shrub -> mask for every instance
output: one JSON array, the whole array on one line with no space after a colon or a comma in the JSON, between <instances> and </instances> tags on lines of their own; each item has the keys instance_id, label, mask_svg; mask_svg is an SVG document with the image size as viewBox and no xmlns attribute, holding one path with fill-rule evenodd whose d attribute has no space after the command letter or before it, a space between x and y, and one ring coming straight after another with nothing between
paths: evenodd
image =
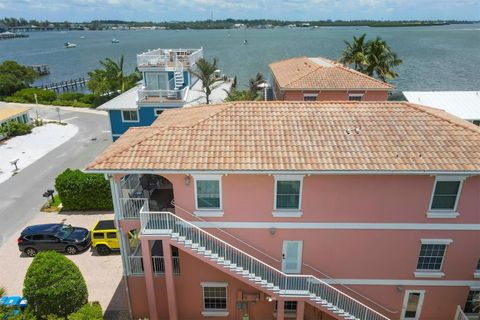
<instances>
[{"instance_id":1,"label":"shrub","mask_svg":"<svg viewBox=\"0 0 480 320\"><path fill-rule=\"evenodd\" d=\"M64 210L79 210L83 211L88 210L111 210L113 205L111 196L110 185L109 183L102 174L88 174L84 173L79 170L73 170L67 169L62 173L56 177L55 186L63 205Z\"/></svg>"},{"instance_id":2,"label":"shrub","mask_svg":"<svg viewBox=\"0 0 480 320\"><path fill-rule=\"evenodd\" d=\"M56 99L57 97L56 93L52 91L35 88L26 88L28 89L23 89L16 92L13 96L13 97L24 100L24 102L29 103L35 103L35 99L34 95L36 94L37 95L37 99L39 103L50 103Z\"/></svg>"},{"instance_id":3,"label":"shrub","mask_svg":"<svg viewBox=\"0 0 480 320\"><path fill-rule=\"evenodd\" d=\"M39 252L33 260L27 271L24 282L23 294L28 302L28 310L33 313L36 317L41 319L51 315L61 317L65 317L74 312L78 311L88 300L88 294L85 281L80 271L76 265L62 254L53 251Z\"/></svg>"},{"instance_id":4,"label":"shrub","mask_svg":"<svg viewBox=\"0 0 480 320\"><path fill-rule=\"evenodd\" d=\"M68 320L101 320L103 319L103 315L101 307L99 303L97 302L91 302L93 303L88 303L76 312L71 314L72 315L68 316Z\"/></svg>"},{"instance_id":5,"label":"shrub","mask_svg":"<svg viewBox=\"0 0 480 320\"><path fill-rule=\"evenodd\" d=\"M21 135L25 135L31 133L31 125L14 121L10 121L0 127L0 133L1 133L7 137L12 137Z\"/></svg>"},{"instance_id":6,"label":"shrub","mask_svg":"<svg viewBox=\"0 0 480 320\"><path fill-rule=\"evenodd\" d=\"M67 93L63 93L57 96L59 100L74 101L79 101L83 96L83 94L81 93L65 92Z\"/></svg>"},{"instance_id":7,"label":"shrub","mask_svg":"<svg viewBox=\"0 0 480 320\"><path fill-rule=\"evenodd\" d=\"M93 94L84 94L79 100L80 102L88 104L93 106L96 98L97 97Z\"/></svg>"}]
</instances>

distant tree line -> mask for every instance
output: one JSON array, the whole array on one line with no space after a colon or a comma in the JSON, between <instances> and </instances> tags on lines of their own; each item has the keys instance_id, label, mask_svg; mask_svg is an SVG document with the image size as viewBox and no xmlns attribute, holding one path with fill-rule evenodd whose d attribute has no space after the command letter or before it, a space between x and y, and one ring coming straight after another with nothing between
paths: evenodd
<instances>
[{"instance_id":1,"label":"distant tree line","mask_svg":"<svg viewBox=\"0 0 480 320\"><path fill-rule=\"evenodd\" d=\"M275 27L277 26L282 27L290 25L315 27L328 26L358 26L381 27L423 26L428 26L452 24L462 24L475 23L480 21L452 20L397 20L393 21L385 20L333 20L329 19L325 20L313 20L309 21L291 20L255 19L251 20L241 19L206 20L200 21L166 21L162 22L144 21L101 20L93 20L89 22L83 22L77 23L65 21L61 22L53 22L46 20L29 20L22 18L8 18L0 19L0 24L7 27L36 26L44 28L48 27L63 28L78 28L78 26L92 30L104 29L114 27L162 27L166 29L227 29L231 28L236 24L242 24L249 28L268 25Z\"/></svg>"}]
</instances>

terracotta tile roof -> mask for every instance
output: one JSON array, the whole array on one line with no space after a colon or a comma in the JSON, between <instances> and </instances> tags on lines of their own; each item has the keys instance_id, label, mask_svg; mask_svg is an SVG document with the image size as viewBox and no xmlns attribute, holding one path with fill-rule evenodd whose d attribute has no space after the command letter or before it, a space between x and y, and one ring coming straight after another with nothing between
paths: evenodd
<instances>
[{"instance_id":1,"label":"terracotta tile roof","mask_svg":"<svg viewBox=\"0 0 480 320\"><path fill-rule=\"evenodd\" d=\"M343 90L347 89L354 90L363 90L367 89L376 90L389 90L395 87L354 70L334 61L320 57L316 58L300 57L276 62L269 65L273 75L281 89L287 90L298 89L325 90Z\"/></svg>"},{"instance_id":2,"label":"terracotta tile roof","mask_svg":"<svg viewBox=\"0 0 480 320\"><path fill-rule=\"evenodd\" d=\"M113 170L232 171L426 171L454 172L465 171L480 172L480 128L440 110L403 102L241 102L164 111L151 127L131 128L89 165L86 170L108 171Z\"/></svg>"}]
</instances>

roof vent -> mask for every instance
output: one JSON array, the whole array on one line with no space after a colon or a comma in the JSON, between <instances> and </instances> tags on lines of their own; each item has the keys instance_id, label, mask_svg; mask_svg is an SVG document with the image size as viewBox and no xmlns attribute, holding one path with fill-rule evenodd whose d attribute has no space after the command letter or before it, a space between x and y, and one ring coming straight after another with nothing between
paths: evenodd
<instances>
[{"instance_id":1,"label":"roof vent","mask_svg":"<svg viewBox=\"0 0 480 320\"><path fill-rule=\"evenodd\" d=\"M360 128L356 127L354 130L356 134L360 134Z\"/></svg>"},{"instance_id":2,"label":"roof vent","mask_svg":"<svg viewBox=\"0 0 480 320\"><path fill-rule=\"evenodd\" d=\"M346 134L349 135L351 134L351 129L347 128L346 130Z\"/></svg>"}]
</instances>

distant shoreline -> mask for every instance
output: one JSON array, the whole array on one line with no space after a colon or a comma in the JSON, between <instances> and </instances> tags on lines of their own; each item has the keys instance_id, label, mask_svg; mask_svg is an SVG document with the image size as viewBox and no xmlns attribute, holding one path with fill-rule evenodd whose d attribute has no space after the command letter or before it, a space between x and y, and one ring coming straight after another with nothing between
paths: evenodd
<instances>
[{"instance_id":1,"label":"distant shoreline","mask_svg":"<svg viewBox=\"0 0 480 320\"><path fill-rule=\"evenodd\" d=\"M366 20L355 20L351 21L339 20L301 21L291 21L260 19L254 20L227 19L223 20L187 21L153 22L122 21L120 20L96 20L88 22L56 22L19 19L10 18L0 19L0 30L2 27L10 31L25 31L30 32L34 31L99 30L118 30L141 29L180 30L238 29L304 28L339 27L370 27L374 28L383 27L416 27L439 26L458 24L470 24L479 23L480 21L438 20L398 20L394 21Z\"/></svg>"}]
</instances>

